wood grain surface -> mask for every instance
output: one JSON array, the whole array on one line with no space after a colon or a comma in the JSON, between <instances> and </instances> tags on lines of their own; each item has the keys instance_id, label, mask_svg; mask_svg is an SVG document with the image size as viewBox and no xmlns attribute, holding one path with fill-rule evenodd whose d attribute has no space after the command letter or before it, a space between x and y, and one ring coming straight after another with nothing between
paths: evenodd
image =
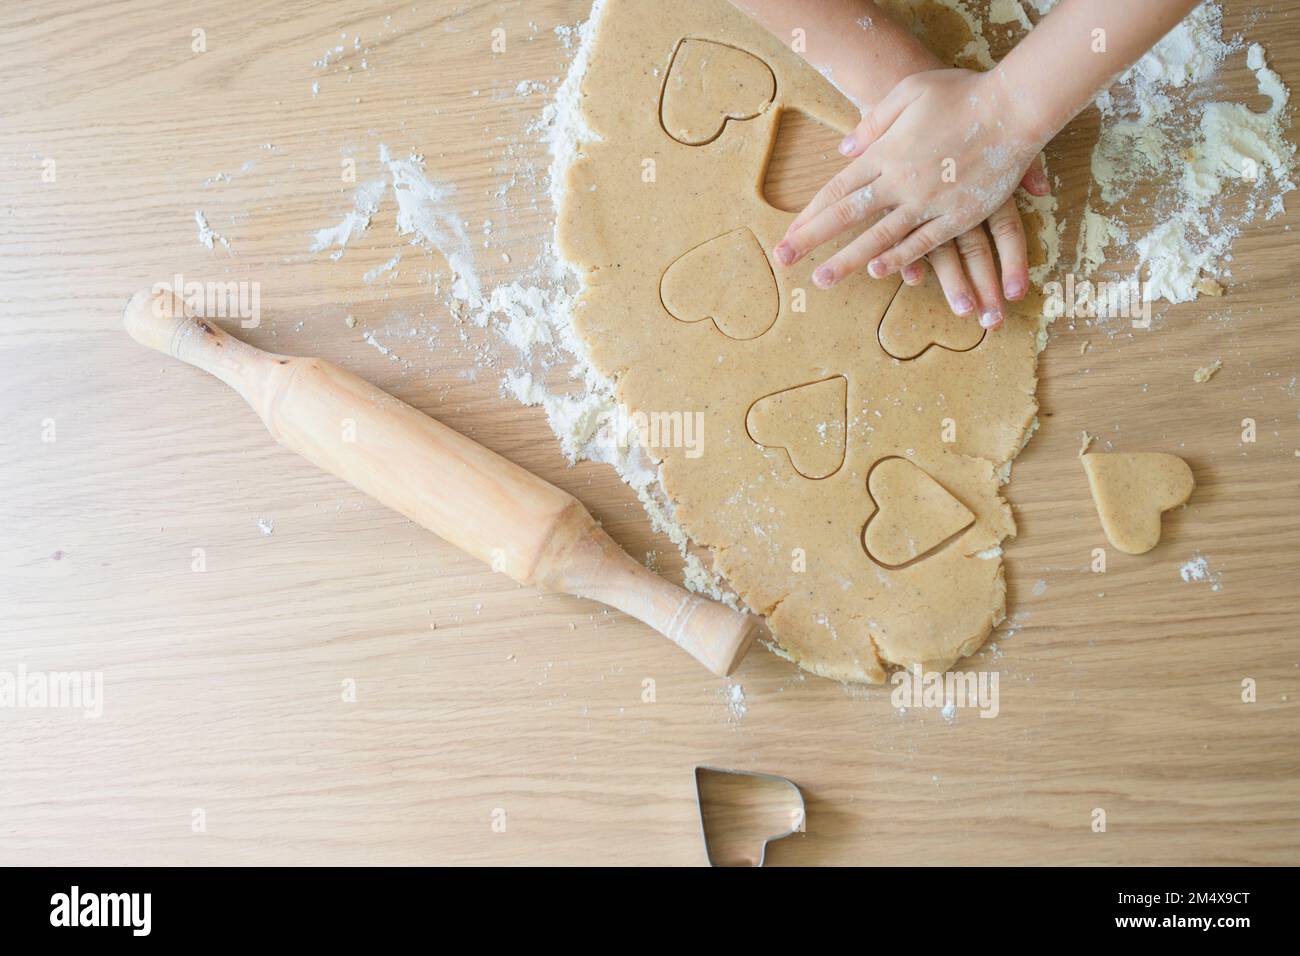
<instances>
[{"instance_id":1,"label":"wood grain surface","mask_svg":"<svg viewBox=\"0 0 1300 956\"><path fill-rule=\"evenodd\" d=\"M579 23L588 5L574 2L97 4L8 2L0 13L0 600L0 670L103 672L103 714L0 707L0 864L361 863L704 863L692 770L698 764L766 771L794 779L807 797L807 831L771 847L769 863L1300 864L1300 558L1295 207L1237 240L1228 294L1165 310L1150 330L1108 334L1060 322L1041 364L1042 425L1008 486L1020 532L1007 546L1011 618L966 667L1000 674L1000 716L893 708L888 687L850 688L809 677L762 649L750 655L733 682L718 680L635 621L578 599L522 589L270 442L255 415L218 381L134 345L120 328L128 294L173 275L260 283L262 324L242 335L263 349L326 356L573 493L635 557L654 552L662 572L677 581L681 561L608 468L566 464L541 412L501 396L499 345L448 313L425 275L448 270L395 235L391 202L340 260L309 252L311 232L336 223L352 202L340 162L355 157L360 178L378 176L377 144L425 153L430 175L453 183L488 286L526 273L550 233L545 149L528 130L546 101L525 80L553 89L573 52L555 26ZM1150 555L1110 554L1106 573L1091 573L1092 549L1105 544L1076 453L1084 428L1116 451L1173 451L1193 465L1198 489ZM1256 5L1249 29L1288 84L1300 84L1300 1ZM1085 114L1048 151L1066 217L1078 219L1097 119ZM798 196L836 165L823 151L818 162L788 162L781 194ZM1240 56L1228 62L1216 92L1246 97L1253 85ZM1219 583L1182 581L1179 567L1200 553ZM397 276L368 285L361 276L401 252ZM198 244L196 209L231 246ZM1217 357L1225 366L1209 384L1193 385L1192 372ZM1247 26L1240 4L1226 15L1229 31ZM490 51L495 27L506 29L507 52ZM1257 421L1257 442L1241 441L1246 417ZM206 53L192 51L193 30L206 30ZM1094 809L1106 810L1106 833L1092 831ZM1257 702L1242 702L1245 678L1257 684Z\"/></svg>"}]
</instances>

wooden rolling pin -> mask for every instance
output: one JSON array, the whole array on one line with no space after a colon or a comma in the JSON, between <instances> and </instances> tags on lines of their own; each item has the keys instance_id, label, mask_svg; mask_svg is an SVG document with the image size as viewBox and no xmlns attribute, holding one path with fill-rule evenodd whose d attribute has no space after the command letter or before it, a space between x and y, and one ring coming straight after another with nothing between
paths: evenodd
<instances>
[{"instance_id":1,"label":"wooden rolling pin","mask_svg":"<svg viewBox=\"0 0 1300 956\"><path fill-rule=\"evenodd\" d=\"M139 291L128 301L123 321L134 340L209 372L243 396L279 442L520 583L595 599L638 618L677 644L718 675L729 674L751 646L759 623L756 618L691 594L646 569L621 549L574 497L350 373L320 359L269 354L232 337L206 319L190 316L172 292Z\"/></svg>"}]
</instances>

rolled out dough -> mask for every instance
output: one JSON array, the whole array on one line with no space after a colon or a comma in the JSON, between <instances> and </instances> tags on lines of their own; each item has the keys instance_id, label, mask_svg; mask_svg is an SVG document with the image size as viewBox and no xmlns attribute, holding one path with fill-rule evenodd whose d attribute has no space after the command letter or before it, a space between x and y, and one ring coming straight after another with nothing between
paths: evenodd
<instances>
[{"instance_id":1,"label":"rolled out dough","mask_svg":"<svg viewBox=\"0 0 1300 956\"><path fill-rule=\"evenodd\" d=\"M619 399L633 412L703 414L700 448L653 447L677 520L696 543L713 549L715 566L750 608L766 616L778 651L814 674L847 681L883 682L892 666L942 670L978 648L1004 614L1005 590L998 542L1015 531L1012 516L998 489L1034 418L1038 322L1032 305L1011 312L1003 329L989 334L949 318L934 284L915 289L859 272L827 292L814 287L810 274L849 238L844 236L789 269L772 263L769 253L794 216L767 203L761 186L783 110L797 110L841 132L853 128L858 113L823 77L725 2L609 0L602 8L582 88L584 119L599 139L580 145L580 159L570 167L557 227L560 249L586 278L573 323L593 365L616 382Z\"/></svg>"}]
</instances>

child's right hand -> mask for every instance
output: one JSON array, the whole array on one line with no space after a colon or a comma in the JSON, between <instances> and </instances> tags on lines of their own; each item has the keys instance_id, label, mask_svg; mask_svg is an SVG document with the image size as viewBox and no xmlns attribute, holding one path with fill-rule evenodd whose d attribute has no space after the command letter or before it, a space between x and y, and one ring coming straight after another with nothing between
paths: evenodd
<instances>
[{"instance_id":1,"label":"child's right hand","mask_svg":"<svg viewBox=\"0 0 1300 956\"><path fill-rule=\"evenodd\" d=\"M937 247L926 256L954 313L962 317L990 313L995 326L1002 320L999 296L999 260L1001 267L1001 289L1007 300L1018 301L1026 295L1029 287L1028 262L1025 236L1015 197L1009 199L982 224ZM1020 184L1032 195L1043 196L1050 194L1050 186L1040 159L1036 159ZM923 283L925 273L924 262L917 261L901 269L902 280L911 286ZM997 261L992 253L995 246L997 251Z\"/></svg>"},{"instance_id":2,"label":"child's right hand","mask_svg":"<svg viewBox=\"0 0 1300 956\"><path fill-rule=\"evenodd\" d=\"M871 0L731 0L736 7L757 20L784 44L796 29L806 33L808 42L801 55L845 92L868 115L891 90L910 77L946 69L944 63ZM1000 322L1002 293L1012 301L1027 295L1029 281L1024 234L1014 200L1008 200L988 213L989 219L971 229L947 233L956 237L930 250L927 256L954 312L960 315L986 314ZM1039 159L1035 158L1020 183L1032 195L1045 196L1051 189ZM900 263L903 281L918 285L924 278L924 261ZM1088 0L1092 3L1128 3L1132 0ZM1159 0L1163 3L1190 3L1196 0ZM1001 257L1001 280L994 251ZM1022 82L1019 87L1027 89L1035 84Z\"/></svg>"},{"instance_id":3,"label":"child's right hand","mask_svg":"<svg viewBox=\"0 0 1300 956\"><path fill-rule=\"evenodd\" d=\"M867 263L877 279L898 271L912 285L923 279L924 257L929 257L954 312L964 316L978 310L981 325L992 330L1003 322L1000 292L1014 302L1029 291L1025 235L1011 190L1019 180L1036 192L1046 192L1047 182L1036 159L1040 141L1026 136L1016 157L1010 147L1019 142L1002 131L1005 111L995 94L996 76L962 70L933 70L907 77L865 117L840 150L856 160L833 178L792 223L774 253L787 266L846 229L863 232L819 268L813 282L825 289ZM1002 265L1001 291L993 251L995 245ZM963 175L942 176L945 162ZM1007 154L1005 161L989 162L993 153Z\"/></svg>"}]
</instances>

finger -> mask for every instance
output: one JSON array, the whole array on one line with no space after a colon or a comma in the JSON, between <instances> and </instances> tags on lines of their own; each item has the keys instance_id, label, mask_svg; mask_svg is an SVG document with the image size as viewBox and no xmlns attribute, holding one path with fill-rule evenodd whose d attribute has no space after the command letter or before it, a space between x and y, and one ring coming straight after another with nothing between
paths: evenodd
<instances>
[{"instance_id":1,"label":"finger","mask_svg":"<svg viewBox=\"0 0 1300 956\"><path fill-rule=\"evenodd\" d=\"M874 258L882 249L890 247L911 230L914 221L910 213L894 210L852 242L833 256L813 273L813 283L823 289L830 287Z\"/></svg>"},{"instance_id":2,"label":"finger","mask_svg":"<svg viewBox=\"0 0 1300 956\"><path fill-rule=\"evenodd\" d=\"M1002 290L1007 300L1019 301L1027 294L1029 282L1025 232L1019 212L1014 199L1009 199L989 217L988 226L1000 261Z\"/></svg>"},{"instance_id":3,"label":"finger","mask_svg":"<svg viewBox=\"0 0 1300 956\"><path fill-rule=\"evenodd\" d=\"M957 316L968 316L975 312L976 306L974 291L970 285L961 262L961 258L952 242L946 242L935 249L929 254L928 259L945 294L951 309Z\"/></svg>"},{"instance_id":4,"label":"finger","mask_svg":"<svg viewBox=\"0 0 1300 956\"><path fill-rule=\"evenodd\" d=\"M925 268L924 259L920 261L908 264L900 272L902 278L905 283L910 286L917 286L921 285L925 277Z\"/></svg>"},{"instance_id":5,"label":"finger","mask_svg":"<svg viewBox=\"0 0 1300 956\"><path fill-rule=\"evenodd\" d=\"M1021 180L1021 185L1032 195L1039 197L1050 195L1051 186L1041 154L1034 158Z\"/></svg>"},{"instance_id":6,"label":"finger","mask_svg":"<svg viewBox=\"0 0 1300 956\"><path fill-rule=\"evenodd\" d=\"M864 114L856 128L841 141L838 149L844 156L858 157L873 143L880 139L903 111L917 96L917 89L904 78L878 103Z\"/></svg>"},{"instance_id":7,"label":"finger","mask_svg":"<svg viewBox=\"0 0 1300 956\"><path fill-rule=\"evenodd\" d=\"M956 231L950 221L944 218L934 218L914 230L896 245L881 252L877 258L870 263L869 269L874 277L883 277L899 270L904 266L927 255L942 243L954 238Z\"/></svg>"},{"instance_id":8,"label":"finger","mask_svg":"<svg viewBox=\"0 0 1300 956\"><path fill-rule=\"evenodd\" d=\"M979 322L984 328L992 330L1000 326L1003 318L996 261L988 235L982 224L956 237L956 245L966 271L975 290L979 308Z\"/></svg>"},{"instance_id":9,"label":"finger","mask_svg":"<svg viewBox=\"0 0 1300 956\"><path fill-rule=\"evenodd\" d=\"M830 179L788 226L786 236L800 228L812 218L833 204L844 199L863 187L872 183L879 175L879 170L873 162L864 157L859 157Z\"/></svg>"},{"instance_id":10,"label":"finger","mask_svg":"<svg viewBox=\"0 0 1300 956\"><path fill-rule=\"evenodd\" d=\"M797 229L787 235L776 247L774 254L778 261L787 266L799 261L809 252L852 226L866 222L882 210L883 204L875 198L872 188L869 184L858 189L843 199L828 207Z\"/></svg>"}]
</instances>

